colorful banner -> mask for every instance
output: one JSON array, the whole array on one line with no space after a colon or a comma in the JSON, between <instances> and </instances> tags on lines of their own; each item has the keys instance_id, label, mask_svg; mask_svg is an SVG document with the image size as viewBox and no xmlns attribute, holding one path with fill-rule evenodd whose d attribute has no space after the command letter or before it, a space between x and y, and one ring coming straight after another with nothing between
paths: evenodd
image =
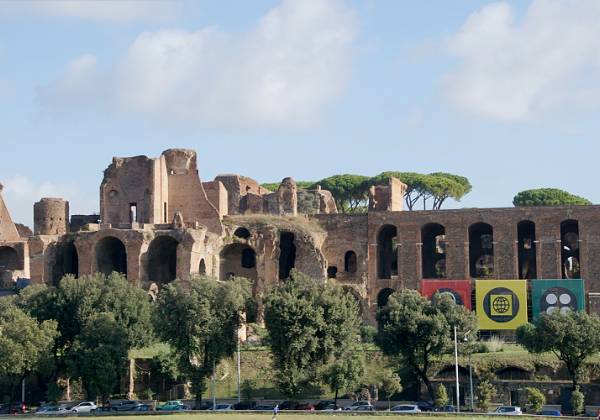
<instances>
[{"instance_id":1,"label":"colorful banner","mask_svg":"<svg viewBox=\"0 0 600 420\"><path fill-rule=\"evenodd\" d=\"M581 279L549 279L540 280L536 279L531 281L532 289L532 310L534 319L545 313L549 314L558 311L564 313L573 310L585 310L585 292L584 281Z\"/></svg>"},{"instance_id":2,"label":"colorful banner","mask_svg":"<svg viewBox=\"0 0 600 420\"><path fill-rule=\"evenodd\" d=\"M527 285L526 280L476 280L476 310L480 330L513 330L527 322Z\"/></svg>"},{"instance_id":3,"label":"colorful banner","mask_svg":"<svg viewBox=\"0 0 600 420\"><path fill-rule=\"evenodd\" d=\"M449 280L427 279L423 279L421 283L421 294L427 298L432 299L436 292L440 294L445 294L450 296L456 303L464 306L471 311L472 306L471 303L471 284L470 280Z\"/></svg>"}]
</instances>

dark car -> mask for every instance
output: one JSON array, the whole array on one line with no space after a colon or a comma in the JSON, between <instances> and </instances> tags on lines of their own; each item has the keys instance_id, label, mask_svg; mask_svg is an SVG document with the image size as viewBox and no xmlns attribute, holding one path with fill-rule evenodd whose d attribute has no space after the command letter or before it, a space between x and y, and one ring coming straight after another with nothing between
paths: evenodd
<instances>
[{"instance_id":1,"label":"dark car","mask_svg":"<svg viewBox=\"0 0 600 420\"><path fill-rule=\"evenodd\" d=\"M335 405L335 402L332 400L324 400L319 402L314 406L315 410L324 410L330 407L332 404Z\"/></svg>"},{"instance_id":2,"label":"dark car","mask_svg":"<svg viewBox=\"0 0 600 420\"><path fill-rule=\"evenodd\" d=\"M560 410L552 409L548 409L546 410L542 410L542 412L540 414L543 416L562 416L561 412Z\"/></svg>"},{"instance_id":3,"label":"dark car","mask_svg":"<svg viewBox=\"0 0 600 420\"><path fill-rule=\"evenodd\" d=\"M196 405L191 409L201 411L212 410L213 406L213 403L211 402L204 402L200 405L198 406Z\"/></svg>"},{"instance_id":4,"label":"dark car","mask_svg":"<svg viewBox=\"0 0 600 420\"><path fill-rule=\"evenodd\" d=\"M257 404L255 401L241 401L235 404L234 403L233 409L236 410L254 410Z\"/></svg>"},{"instance_id":5,"label":"dark car","mask_svg":"<svg viewBox=\"0 0 600 420\"><path fill-rule=\"evenodd\" d=\"M420 401L416 403L416 404L421 411L424 412L430 412L434 411L434 407L432 403L427 401Z\"/></svg>"},{"instance_id":6,"label":"dark car","mask_svg":"<svg viewBox=\"0 0 600 420\"><path fill-rule=\"evenodd\" d=\"M315 408L312 404L308 403L300 403L295 406L294 410L309 411L314 411L315 409Z\"/></svg>"},{"instance_id":7,"label":"dark car","mask_svg":"<svg viewBox=\"0 0 600 420\"><path fill-rule=\"evenodd\" d=\"M112 410L115 411L132 411L136 409L141 405L142 405L139 401L135 400L124 400L117 404L113 405L112 406Z\"/></svg>"},{"instance_id":8,"label":"dark car","mask_svg":"<svg viewBox=\"0 0 600 420\"><path fill-rule=\"evenodd\" d=\"M262 405L257 405L252 409L255 411L273 411L275 406L272 404L264 404Z\"/></svg>"},{"instance_id":9,"label":"dark car","mask_svg":"<svg viewBox=\"0 0 600 420\"><path fill-rule=\"evenodd\" d=\"M298 403L293 401L285 401L280 404L279 405L279 410L295 410Z\"/></svg>"},{"instance_id":10,"label":"dark car","mask_svg":"<svg viewBox=\"0 0 600 420\"><path fill-rule=\"evenodd\" d=\"M0 404L0 414L22 414L26 413L26 406L24 403L18 402L14 402L12 403Z\"/></svg>"},{"instance_id":11,"label":"dark car","mask_svg":"<svg viewBox=\"0 0 600 420\"><path fill-rule=\"evenodd\" d=\"M99 406L95 409L91 411L94 413L107 412L114 411L112 407L109 405L104 405L103 406Z\"/></svg>"},{"instance_id":12,"label":"dark car","mask_svg":"<svg viewBox=\"0 0 600 420\"><path fill-rule=\"evenodd\" d=\"M151 411L152 409L152 407L150 405L146 404L141 404L135 407L128 411Z\"/></svg>"},{"instance_id":13,"label":"dark car","mask_svg":"<svg viewBox=\"0 0 600 420\"><path fill-rule=\"evenodd\" d=\"M436 407L434 411L439 412L449 412L453 413L456 412L456 407L453 405L445 405L447 406L440 407Z\"/></svg>"}]
</instances>

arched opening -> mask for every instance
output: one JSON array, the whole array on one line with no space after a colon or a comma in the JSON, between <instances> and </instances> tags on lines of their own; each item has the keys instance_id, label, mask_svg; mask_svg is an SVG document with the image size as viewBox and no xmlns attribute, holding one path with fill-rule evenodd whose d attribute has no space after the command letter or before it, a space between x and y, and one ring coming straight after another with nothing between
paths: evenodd
<instances>
[{"instance_id":1,"label":"arched opening","mask_svg":"<svg viewBox=\"0 0 600 420\"><path fill-rule=\"evenodd\" d=\"M243 227L238 227L234 232L234 236L235 236L241 239L247 239L250 237L250 233L249 230Z\"/></svg>"},{"instance_id":2,"label":"arched opening","mask_svg":"<svg viewBox=\"0 0 600 420\"><path fill-rule=\"evenodd\" d=\"M13 248L8 246L2 246L0 249L0 287L8 284L14 281L12 271L21 269L19 258L17 251Z\"/></svg>"},{"instance_id":3,"label":"arched opening","mask_svg":"<svg viewBox=\"0 0 600 420\"><path fill-rule=\"evenodd\" d=\"M353 251L348 251L345 253L344 260L344 271L348 273L356 273L357 269L357 260L356 253Z\"/></svg>"},{"instance_id":4,"label":"arched opening","mask_svg":"<svg viewBox=\"0 0 600 420\"><path fill-rule=\"evenodd\" d=\"M199 271L198 271L200 275L206 275L206 267L205 260L203 259L201 259L199 265Z\"/></svg>"},{"instance_id":5,"label":"arched opening","mask_svg":"<svg viewBox=\"0 0 600 420\"><path fill-rule=\"evenodd\" d=\"M580 278L580 245L579 236L578 221L570 219L562 222L560 226L561 230L561 256L562 278L565 279Z\"/></svg>"},{"instance_id":6,"label":"arched opening","mask_svg":"<svg viewBox=\"0 0 600 420\"><path fill-rule=\"evenodd\" d=\"M337 277L337 267L335 266L329 266L327 269L327 278L334 279Z\"/></svg>"},{"instance_id":7,"label":"arched opening","mask_svg":"<svg viewBox=\"0 0 600 420\"><path fill-rule=\"evenodd\" d=\"M295 267L296 249L294 242L295 237L293 233L289 232L282 232L280 235L280 242L279 246L280 250L279 263L279 279L285 279L289 277L291 269Z\"/></svg>"},{"instance_id":8,"label":"arched opening","mask_svg":"<svg viewBox=\"0 0 600 420\"><path fill-rule=\"evenodd\" d=\"M507 366L496 371L495 374L498 380L532 380L532 373L526 370L516 366Z\"/></svg>"},{"instance_id":9,"label":"arched opening","mask_svg":"<svg viewBox=\"0 0 600 420\"><path fill-rule=\"evenodd\" d=\"M127 256L126 249L122 241L114 237L109 236L102 239L96 244L96 268L98 272L108 275L114 272L118 272L127 275Z\"/></svg>"},{"instance_id":10,"label":"arched opening","mask_svg":"<svg viewBox=\"0 0 600 420\"><path fill-rule=\"evenodd\" d=\"M422 266L423 278L446 278L446 258L445 235L445 227L436 223L430 223L425 225L421 229L422 253Z\"/></svg>"},{"instance_id":11,"label":"arched opening","mask_svg":"<svg viewBox=\"0 0 600 420\"><path fill-rule=\"evenodd\" d=\"M179 242L175 239L169 236L160 236L151 241L149 246L147 256L147 277L149 282L153 282L159 284L166 284L174 280L177 275L177 249Z\"/></svg>"},{"instance_id":12,"label":"arched opening","mask_svg":"<svg viewBox=\"0 0 600 420\"><path fill-rule=\"evenodd\" d=\"M389 279L393 276L397 276L398 274L397 228L392 225L384 225L380 230L377 237L377 250L378 272L378 277L381 279Z\"/></svg>"},{"instance_id":13,"label":"arched opening","mask_svg":"<svg viewBox=\"0 0 600 420\"><path fill-rule=\"evenodd\" d=\"M518 231L518 255L519 279L534 279L537 277L536 270L536 247L535 224L531 221L526 220L518 223L517 229Z\"/></svg>"},{"instance_id":14,"label":"arched opening","mask_svg":"<svg viewBox=\"0 0 600 420\"><path fill-rule=\"evenodd\" d=\"M78 254L73 241L69 241L69 242L56 245L56 251L54 263L52 270L52 277L51 281L54 286L58 286L61 280L64 276L69 274L78 277Z\"/></svg>"},{"instance_id":15,"label":"arched opening","mask_svg":"<svg viewBox=\"0 0 600 420\"><path fill-rule=\"evenodd\" d=\"M251 247L245 244L238 243L234 243L223 248L220 254L220 280L227 280L235 276L247 278L253 280L257 280L256 257L256 253Z\"/></svg>"},{"instance_id":16,"label":"arched opening","mask_svg":"<svg viewBox=\"0 0 600 420\"><path fill-rule=\"evenodd\" d=\"M377 304L378 308L382 308L386 306L388 302L390 295L394 293L394 290L390 288L384 288L378 293L377 298Z\"/></svg>"},{"instance_id":17,"label":"arched opening","mask_svg":"<svg viewBox=\"0 0 600 420\"><path fill-rule=\"evenodd\" d=\"M470 274L472 278L489 278L493 277L494 271L493 229L491 225L482 222L473 224L469 227L469 248Z\"/></svg>"}]
</instances>

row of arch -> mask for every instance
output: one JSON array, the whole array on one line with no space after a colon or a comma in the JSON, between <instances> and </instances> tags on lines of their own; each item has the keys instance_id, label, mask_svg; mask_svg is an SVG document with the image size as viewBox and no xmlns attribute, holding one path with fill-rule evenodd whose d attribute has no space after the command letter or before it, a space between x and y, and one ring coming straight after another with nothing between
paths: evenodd
<instances>
[{"instance_id":1,"label":"row of arch","mask_svg":"<svg viewBox=\"0 0 600 420\"><path fill-rule=\"evenodd\" d=\"M494 273L494 235L493 228L489 223L479 222L470 225L468 229L469 241L469 270L471 278L481 278L492 277ZM445 227L437 223L429 223L421 227L421 240L422 244L421 261L423 278L446 278L446 254ZM536 232L535 223L529 220L523 220L517 224L517 236L518 274L520 279L532 279L537 277ZM569 219L560 223L561 261L562 278L580 278L579 236L579 226L577 220ZM398 237L396 225L384 225L379 231L377 238L377 273L379 279L388 279L398 275Z\"/></svg>"}]
</instances>

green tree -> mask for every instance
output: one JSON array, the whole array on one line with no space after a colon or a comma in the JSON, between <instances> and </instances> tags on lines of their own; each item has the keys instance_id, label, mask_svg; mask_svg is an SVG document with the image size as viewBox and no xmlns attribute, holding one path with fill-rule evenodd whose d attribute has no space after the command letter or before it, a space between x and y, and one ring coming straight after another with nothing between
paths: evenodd
<instances>
[{"instance_id":1,"label":"green tree","mask_svg":"<svg viewBox=\"0 0 600 420\"><path fill-rule=\"evenodd\" d=\"M351 351L346 354L341 355L340 357L328 366L323 377L325 383L330 387L331 391L335 393L334 401L336 408L339 391L349 391L359 385L365 373L365 363L363 354L356 351Z\"/></svg>"},{"instance_id":2,"label":"green tree","mask_svg":"<svg viewBox=\"0 0 600 420\"><path fill-rule=\"evenodd\" d=\"M246 280L236 278L227 282L221 282L204 277L194 277L189 281L185 282L178 280L165 286L158 297L155 321L157 331L161 339L168 343L176 356L180 372L192 385L192 391L195 396L197 407L201 404L202 394L206 388L206 381L220 361L224 358L232 356L236 349L238 329L241 323L241 314L249 297L249 286Z\"/></svg>"},{"instance_id":3,"label":"green tree","mask_svg":"<svg viewBox=\"0 0 600 420\"><path fill-rule=\"evenodd\" d=\"M310 188L315 188L319 185L324 189L330 191L336 202L339 211L346 213L352 213L366 210L369 186L367 182L370 178L362 175L345 174L341 175L336 175L328 177L314 183Z\"/></svg>"},{"instance_id":4,"label":"green tree","mask_svg":"<svg viewBox=\"0 0 600 420\"><path fill-rule=\"evenodd\" d=\"M571 404L572 415L579 415L583 413L585 408L585 398L583 392L580 391L579 386L572 391L570 402Z\"/></svg>"},{"instance_id":5,"label":"green tree","mask_svg":"<svg viewBox=\"0 0 600 420\"><path fill-rule=\"evenodd\" d=\"M434 399L434 403L435 407L440 408L444 407L444 406L448 405L449 401L449 399L445 385L440 383L437 387L435 391Z\"/></svg>"},{"instance_id":6,"label":"green tree","mask_svg":"<svg viewBox=\"0 0 600 420\"><path fill-rule=\"evenodd\" d=\"M300 189L312 189L315 183L312 181L296 181L297 188ZM280 185L281 184L277 182L274 182L270 183L264 183L260 186L272 192L276 192L278 189Z\"/></svg>"},{"instance_id":7,"label":"green tree","mask_svg":"<svg viewBox=\"0 0 600 420\"><path fill-rule=\"evenodd\" d=\"M528 323L518 328L516 332L517 342L525 347L529 352L536 353L552 352L563 362L572 379L573 390L577 388L582 367L588 358L600 350L600 319L595 315L589 315L582 311L571 311L564 314L559 312L541 315L534 324Z\"/></svg>"},{"instance_id":8,"label":"green tree","mask_svg":"<svg viewBox=\"0 0 600 420\"><path fill-rule=\"evenodd\" d=\"M432 400L434 396L434 390L429 378L429 369L432 358L440 356L450 350L453 344L453 330L455 326L460 337L468 335L474 340L476 332L476 320L474 314L466 310L462 305L458 305L448 296L439 296L435 299L430 300L420 295L418 291L409 289L403 289L391 295L386 306L377 311L378 331L376 342L384 354L393 357L401 356L403 361L414 370L415 374L426 386Z\"/></svg>"},{"instance_id":9,"label":"green tree","mask_svg":"<svg viewBox=\"0 0 600 420\"><path fill-rule=\"evenodd\" d=\"M497 392L496 389L489 380L485 379L480 382L476 389L477 405L479 409L483 412L488 412L489 409L494 397L495 397Z\"/></svg>"},{"instance_id":10,"label":"green tree","mask_svg":"<svg viewBox=\"0 0 600 420\"><path fill-rule=\"evenodd\" d=\"M539 413L546 402L545 394L538 389L531 387L527 387L526 390L527 391L528 403L531 407L534 413Z\"/></svg>"},{"instance_id":11,"label":"green tree","mask_svg":"<svg viewBox=\"0 0 600 420\"><path fill-rule=\"evenodd\" d=\"M515 207L534 206L550 206L573 205L588 205L592 204L589 200L572 194L563 190L552 188L541 188L539 189L532 189L519 192L513 199L513 204Z\"/></svg>"},{"instance_id":12,"label":"green tree","mask_svg":"<svg viewBox=\"0 0 600 420\"><path fill-rule=\"evenodd\" d=\"M265 297L264 304L265 322L268 333L268 343L271 349L278 387L283 394L291 398L297 398L307 385L318 380L318 371L359 343L359 310L358 305L352 296L340 287L335 287L326 282L314 279L293 270L289 279L269 291Z\"/></svg>"},{"instance_id":13,"label":"green tree","mask_svg":"<svg viewBox=\"0 0 600 420\"><path fill-rule=\"evenodd\" d=\"M118 326L123 329L127 349L140 348L149 344L154 340L152 324L152 307L145 291L128 281L124 275L115 272L108 276L98 273L78 278L69 275L64 277L57 288L38 286L28 287L17 300L17 304L39 320L53 320L57 322L59 334L56 338L52 351L56 365L55 377L64 372L66 368L66 360L72 357L71 352L76 342L90 318L100 313L111 314ZM118 377L126 372L122 369L117 371Z\"/></svg>"},{"instance_id":14,"label":"green tree","mask_svg":"<svg viewBox=\"0 0 600 420\"><path fill-rule=\"evenodd\" d=\"M121 373L126 369L128 352L127 333L126 329L116 321L112 313L99 313L87 317L80 334L76 338L66 360L67 370L71 377L80 377L88 399L94 400L100 395L103 401L107 400L109 395L118 388Z\"/></svg>"},{"instance_id":15,"label":"green tree","mask_svg":"<svg viewBox=\"0 0 600 420\"><path fill-rule=\"evenodd\" d=\"M438 172L427 175L428 187L431 193L433 199L432 210L439 210L445 201L449 198L459 201L464 196L471 191L472 187L468 179L465 177L449 173L441 172Z\"/></svg>"},{"instance_id":16,"label":"green tree","mask_svg":"<svg viewBox=\"0 0 600 420\"><path fill-rule=\"evenodd\" d=\"M0 298L0 356L0 377L7 379L11 386L11 402L15 386L18 382L31 373L38 373L47 369L52 365L51 349L57 334L55 321L47 321L39 322L15 305L12 300L5 298Z\"/></svg>"},{"instance_id":17,"label":"green tree","mask_svg":"<svg viewBox=\"0 0 600 420\"><path fill-rule=\"evenodd\" d=\"M391 398L393 395L402 391L401 379L398 374L388 369L386 369L380 381L379 386L385 395L388 401L388 409L391 408Z\"/></svg>"}]
</instances>

